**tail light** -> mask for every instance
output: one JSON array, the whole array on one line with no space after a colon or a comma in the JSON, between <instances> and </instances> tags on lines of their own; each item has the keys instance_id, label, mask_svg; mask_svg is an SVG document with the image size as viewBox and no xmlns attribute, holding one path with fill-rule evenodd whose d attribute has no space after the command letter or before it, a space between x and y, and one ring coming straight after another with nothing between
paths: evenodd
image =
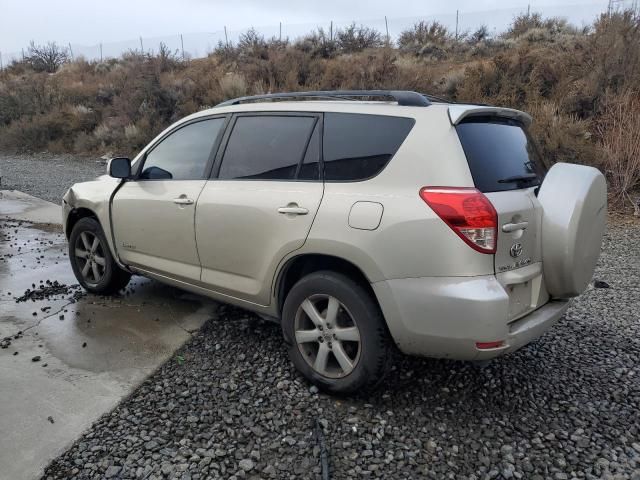
<instances>
[{"instance_id":1,"label":"tail light","mask_svg":"<svg viewBox=\"0 0 640 480\"><path fill-rule=\"evenodd\" d=\"M475 188L425 187L420 190L419 195L444 222L466 243L480 253L494 254L496 250L497 236L497 213L488 198Z\"/></svg>"}]
</instances>

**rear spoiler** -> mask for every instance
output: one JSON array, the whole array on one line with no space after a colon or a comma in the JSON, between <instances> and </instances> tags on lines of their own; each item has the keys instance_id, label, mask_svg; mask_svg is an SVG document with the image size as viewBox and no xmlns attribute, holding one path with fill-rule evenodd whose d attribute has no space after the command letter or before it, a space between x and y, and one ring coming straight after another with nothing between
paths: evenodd
<instances>
[{"instance_id":1,"label":"rear spoiler","mask_svg":"<svg viewBox=\"0 0 640 480\"><path fill-rule=\"evenodd\" d=\"M448 107L448 113L452 125L457 125L464 119L471 116L485 116L490 115L509 118L517 120L521 122L527 127L532 123L532 117L526 113L515 109L487 106L465 105L453 105Z\"/></svg>"}]
</instances>

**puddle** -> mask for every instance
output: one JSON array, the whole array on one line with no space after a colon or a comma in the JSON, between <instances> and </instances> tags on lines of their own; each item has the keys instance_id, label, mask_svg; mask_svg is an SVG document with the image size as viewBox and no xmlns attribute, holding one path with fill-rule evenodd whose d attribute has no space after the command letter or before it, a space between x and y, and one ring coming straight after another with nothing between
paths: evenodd
<instances>
[{"instance_id":1,"label":"puddle","mask_svg":"<svg viewBox=\"0 0 640 480\"><path fill-rule=\"evenodd\" d=\"M40 230L39 224L30 222L0 221L3 234L0 238L0 338L24 331L26 337L37 337L47 355L55 358L70 368L94 373L107 372L115 373L138 369L145 371L157 365L159 360L165 358L195 330L214 314L214 302L141 277L134 277L122 296L105 297L89 294L78 285L68 261L66 239L54 229ZM19 339L0 352L10 353L21 348Z\"/></svg>"}]
</instances>

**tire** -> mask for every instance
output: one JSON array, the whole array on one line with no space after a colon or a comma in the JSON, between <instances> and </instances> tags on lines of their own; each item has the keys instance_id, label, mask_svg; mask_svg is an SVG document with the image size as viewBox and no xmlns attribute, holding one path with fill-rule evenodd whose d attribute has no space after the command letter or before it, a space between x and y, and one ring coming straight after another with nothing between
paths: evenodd
<instances>
[{"instance_id":1,"label":"tire","mask_svg":"<svg viewBox=\"0 0 640 480\"><path fill-rule=\"evenodd\" d=\"M69 240L69 257L73 271L78 281L84 289L92 293L106 295L114 294L126 287L131 277L130 273L120 268L114 260L110 250L104 233L98 221L93 218L87 217L79 220L73 227Z\"/></svg>"},{"instance_id":2,"label":"tire","mask_svg":"<svg viewBox=\"0 0 640 480\"><path fill-rule=\"evenodd\" d=\"M379 307L369 293L363 287L344 275L328 271L320 271L305 276L292 287L285 300L282 315L282 328L291 361L301 374L321 389L329 393L344 394L373 390L383 380L390 351L390 343L384 320Z\"/></svg>"},{"instance_id":3,"label":"tire","mask_svg":"<svg viewBox=\"0 0 640 480\"><path fill-rule=\"evenodd\" d=\"M595 168L586 166L563 163L556 163L548 171L541 186L537 197L544 211L542 218L541 237L543 273L546 289L553 298L571 298L583 293L592 279L600 252L607 219L607 185L604 175Z\"/></svg>"}]
</instances>

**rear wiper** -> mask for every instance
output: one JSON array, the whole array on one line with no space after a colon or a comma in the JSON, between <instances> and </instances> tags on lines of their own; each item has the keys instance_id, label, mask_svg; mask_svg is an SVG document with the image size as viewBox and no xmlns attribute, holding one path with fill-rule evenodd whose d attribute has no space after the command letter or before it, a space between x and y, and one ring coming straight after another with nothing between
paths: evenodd
<instances>
[{"instance_id":1,"label":"rear wiper","mask_svg":"<svg viewBox=\"0 0 640 480\"><path fill-rule=\"evenodd\" d=\"M517 175L498 180L498 183L506 183L523 182L527 182L535 180L538 180L538 175L534 173L531 173L527 174Z\"/></svg>"}]
</instances>

